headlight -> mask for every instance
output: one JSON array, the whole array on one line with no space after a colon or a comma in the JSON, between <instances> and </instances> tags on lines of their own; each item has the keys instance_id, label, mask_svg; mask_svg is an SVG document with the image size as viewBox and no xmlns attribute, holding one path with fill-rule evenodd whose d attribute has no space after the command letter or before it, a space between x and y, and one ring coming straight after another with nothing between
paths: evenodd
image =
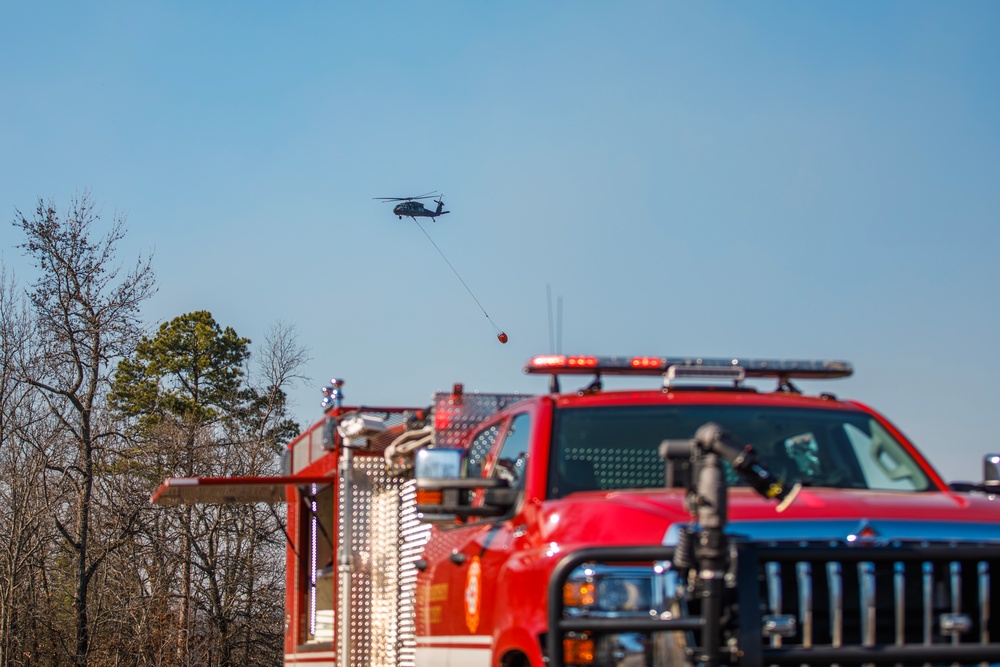
<instances>
[{"instance_id":1,"label":"headlight","mask_svg":"<svg viewBox=\"0 0 1000 667\"><path fill-rule=\"evenodd\" d=\"M592 563L580 566L569 577L563 588L564 615L568 618L586 618L598 621L591 630L566 633L563 639L564 663L569 667L590 667L597 665L612 667L632 667L636 665L667 664L657 658L660 644L654 644L649 633L601 628L600 620L605 619L614 621L648 619L679 612L678 604L682 604L677 573L665 562L643 566L631 565L619 566ZM667 639L658 640L666 647L681 646L669 654L671 664L682 664L686 659L685 644L677 631L657 634Z\"/></svg>"},{"instance_id":2,"label":"headlight","mask_svg":"<svg viewBox=\"0 0 1000 667\"><path fill-rule=\"evenodd\" d=\"M572 614L587 614L597 612L609 614L620 613L634 613L649 614L656 606L653 597L653 570L646 568L593 566L579 568L570 578L563 590L563 600L568 612Z\"/></svg>"},{"instance_id":3,"label":"headlight","mask_svg":"<svg viewBox=\"0 0 1000 667\"><path fill-rule=\"evenodd\" d=\"M636 577L606 577L599 581L597 591L597 607L603 611L648 611L651 607L651 577L642 578Z\"/></svg>"}]
</instances>

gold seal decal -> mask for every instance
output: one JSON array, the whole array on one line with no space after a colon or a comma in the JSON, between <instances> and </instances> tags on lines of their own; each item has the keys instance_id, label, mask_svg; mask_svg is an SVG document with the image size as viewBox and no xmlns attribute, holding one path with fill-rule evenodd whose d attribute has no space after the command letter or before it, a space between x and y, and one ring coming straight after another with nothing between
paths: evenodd
<instances>
[{"instance_id":1,"label":"gold seal decal","mask_svg":"<svg viewBox=\"0 0 1000 667\"><path fill-rule=\"evenodd\" d=\"M470 633L475 633L478 628L480 618L480 614L482 590L482 572L479 557L475 556L472 560L467 571L467 575L464 599L465 603L465 615L467 627Z\"/></svg>"}]
</instances>

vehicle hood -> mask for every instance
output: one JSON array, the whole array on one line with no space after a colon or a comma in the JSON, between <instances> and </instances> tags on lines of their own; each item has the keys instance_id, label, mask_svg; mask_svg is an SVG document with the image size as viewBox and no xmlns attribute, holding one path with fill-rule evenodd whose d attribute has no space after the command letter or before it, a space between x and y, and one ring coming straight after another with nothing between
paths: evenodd
<instances>
[{"instance_id":1,"label":"vehicle hood","mask_svg":"<svg viewBox=\"0 0 1000 667\"><path fill-rule=\"evenodd\" d=\"M979 541L1000 542L1000 499L992 500L985 496L934 492L899 492L833 489L802 489L786 509L778 513L776 503L762 498L749 489L739 488L729 490L727 534L763 541L835 541L879 544L900 541ZM682 490L587 492L542 504L542 539L551 542L585 544L671 544L675 542L677 530L690 522Z\"/></svg>"}]
</instances>

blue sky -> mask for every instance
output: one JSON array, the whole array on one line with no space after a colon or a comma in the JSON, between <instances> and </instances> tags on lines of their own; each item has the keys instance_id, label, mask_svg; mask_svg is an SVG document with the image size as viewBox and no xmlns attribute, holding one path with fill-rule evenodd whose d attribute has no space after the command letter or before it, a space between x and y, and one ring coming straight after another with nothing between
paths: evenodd
<instances>
[{"instance_id":1,"label":"blue sky","mask_svg":"<svg viewBox=\"0 0 1000 667\"><path fill-rule=\"evenodd\" d=\"M546 287L563 302L562 352L846 359L856 366L854 378L807 385L875 405L908 434L950 479L979 478L982 454L1000 449L995 417L1000 399L998 308L1000 292L1000 3L907 2L379 2L115 2L0 3L0 209L9 221L44 197L63 209L73 195L88 189L109 220L116 211L129 216L121 259L152 251L160 289L144 310L150 325L202 308L257 342L277 320L294 325L310 353L310 384L292 393L303 425L319 417L319 387L332 376L343 377L349 403L421 405L459 380L470 390L542 392L547 383L520 372L527 357L550 351ZM372 198L416 194L441 190L451 214L423 226L511 342L501 346L483 312L418 228ZM31 281L13 227L0 226L2 261L24 283Z\"/></svg>"}]
</instances>

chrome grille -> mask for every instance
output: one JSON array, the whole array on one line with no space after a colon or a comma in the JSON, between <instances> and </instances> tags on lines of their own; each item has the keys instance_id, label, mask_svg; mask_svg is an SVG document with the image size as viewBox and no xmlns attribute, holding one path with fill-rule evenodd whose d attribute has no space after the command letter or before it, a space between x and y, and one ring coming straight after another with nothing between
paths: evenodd
<instances>
[{"instance_id":1,"label":"chrome grille","mask_svg":"<svg viewBox=\"0 0 1000 667\"><path fill-rule=\"evenodd\" d=\"M823 664L815 652L811 661L799 649L854 647L877 650L889 647L953 648L947 664L960 663L964 648L987 646L998 631L990 607L998 581L992 573L1000 571L1000 547L993 545L954 545L835 546L827 544L772 547L741 546L740 559L755 558L758 602L763 617L795 617L795 632L765 638L762 648L766 664L774 662ZM741 585L740 610L746 610L746 594L754 592ZM742 627L761 627L760 620L744 618ZM860 658L846 659L842 662L869 662ZM749 575L751 568L740 568L742 577ZM925 656L933 662L936 650Z\"/></svg>"},{"instance_id":2,"label":"chrome grille","mask_svg":"<svg viewBox=\"0 0 1000 667\"><path fill-rule=\"evenodd\" d=\"M706 604L704 582L691 569L680 579L688 584L677 588L677 578L663 577L663 600L676 596L673 607L651 617L614 619L574 616L565 611L561 591L575 569L584 563L656 563L670 570L675 554L675 547L624 546L583 549L565 554L554 569L549 584L549 634L545 642L551 667L564 667L563 640L570 633L590 632L597 636L631 632L652 634L645 665L690 664L708 660L704 642L718 635L721 663L751 667L766 665L828 666L835 665L961 665L1000 664L1000 643L994 643L998 621L991 609L999 577L994 575L1000 565L1000 544L980 543L893 544L889 546L848 545L838 542L781 544L736 540L730 543L730 562L722 614L717 606ZM659 659L658 649L670 646L680 647L684 658Z\"/></svg>"}]
</instances>

